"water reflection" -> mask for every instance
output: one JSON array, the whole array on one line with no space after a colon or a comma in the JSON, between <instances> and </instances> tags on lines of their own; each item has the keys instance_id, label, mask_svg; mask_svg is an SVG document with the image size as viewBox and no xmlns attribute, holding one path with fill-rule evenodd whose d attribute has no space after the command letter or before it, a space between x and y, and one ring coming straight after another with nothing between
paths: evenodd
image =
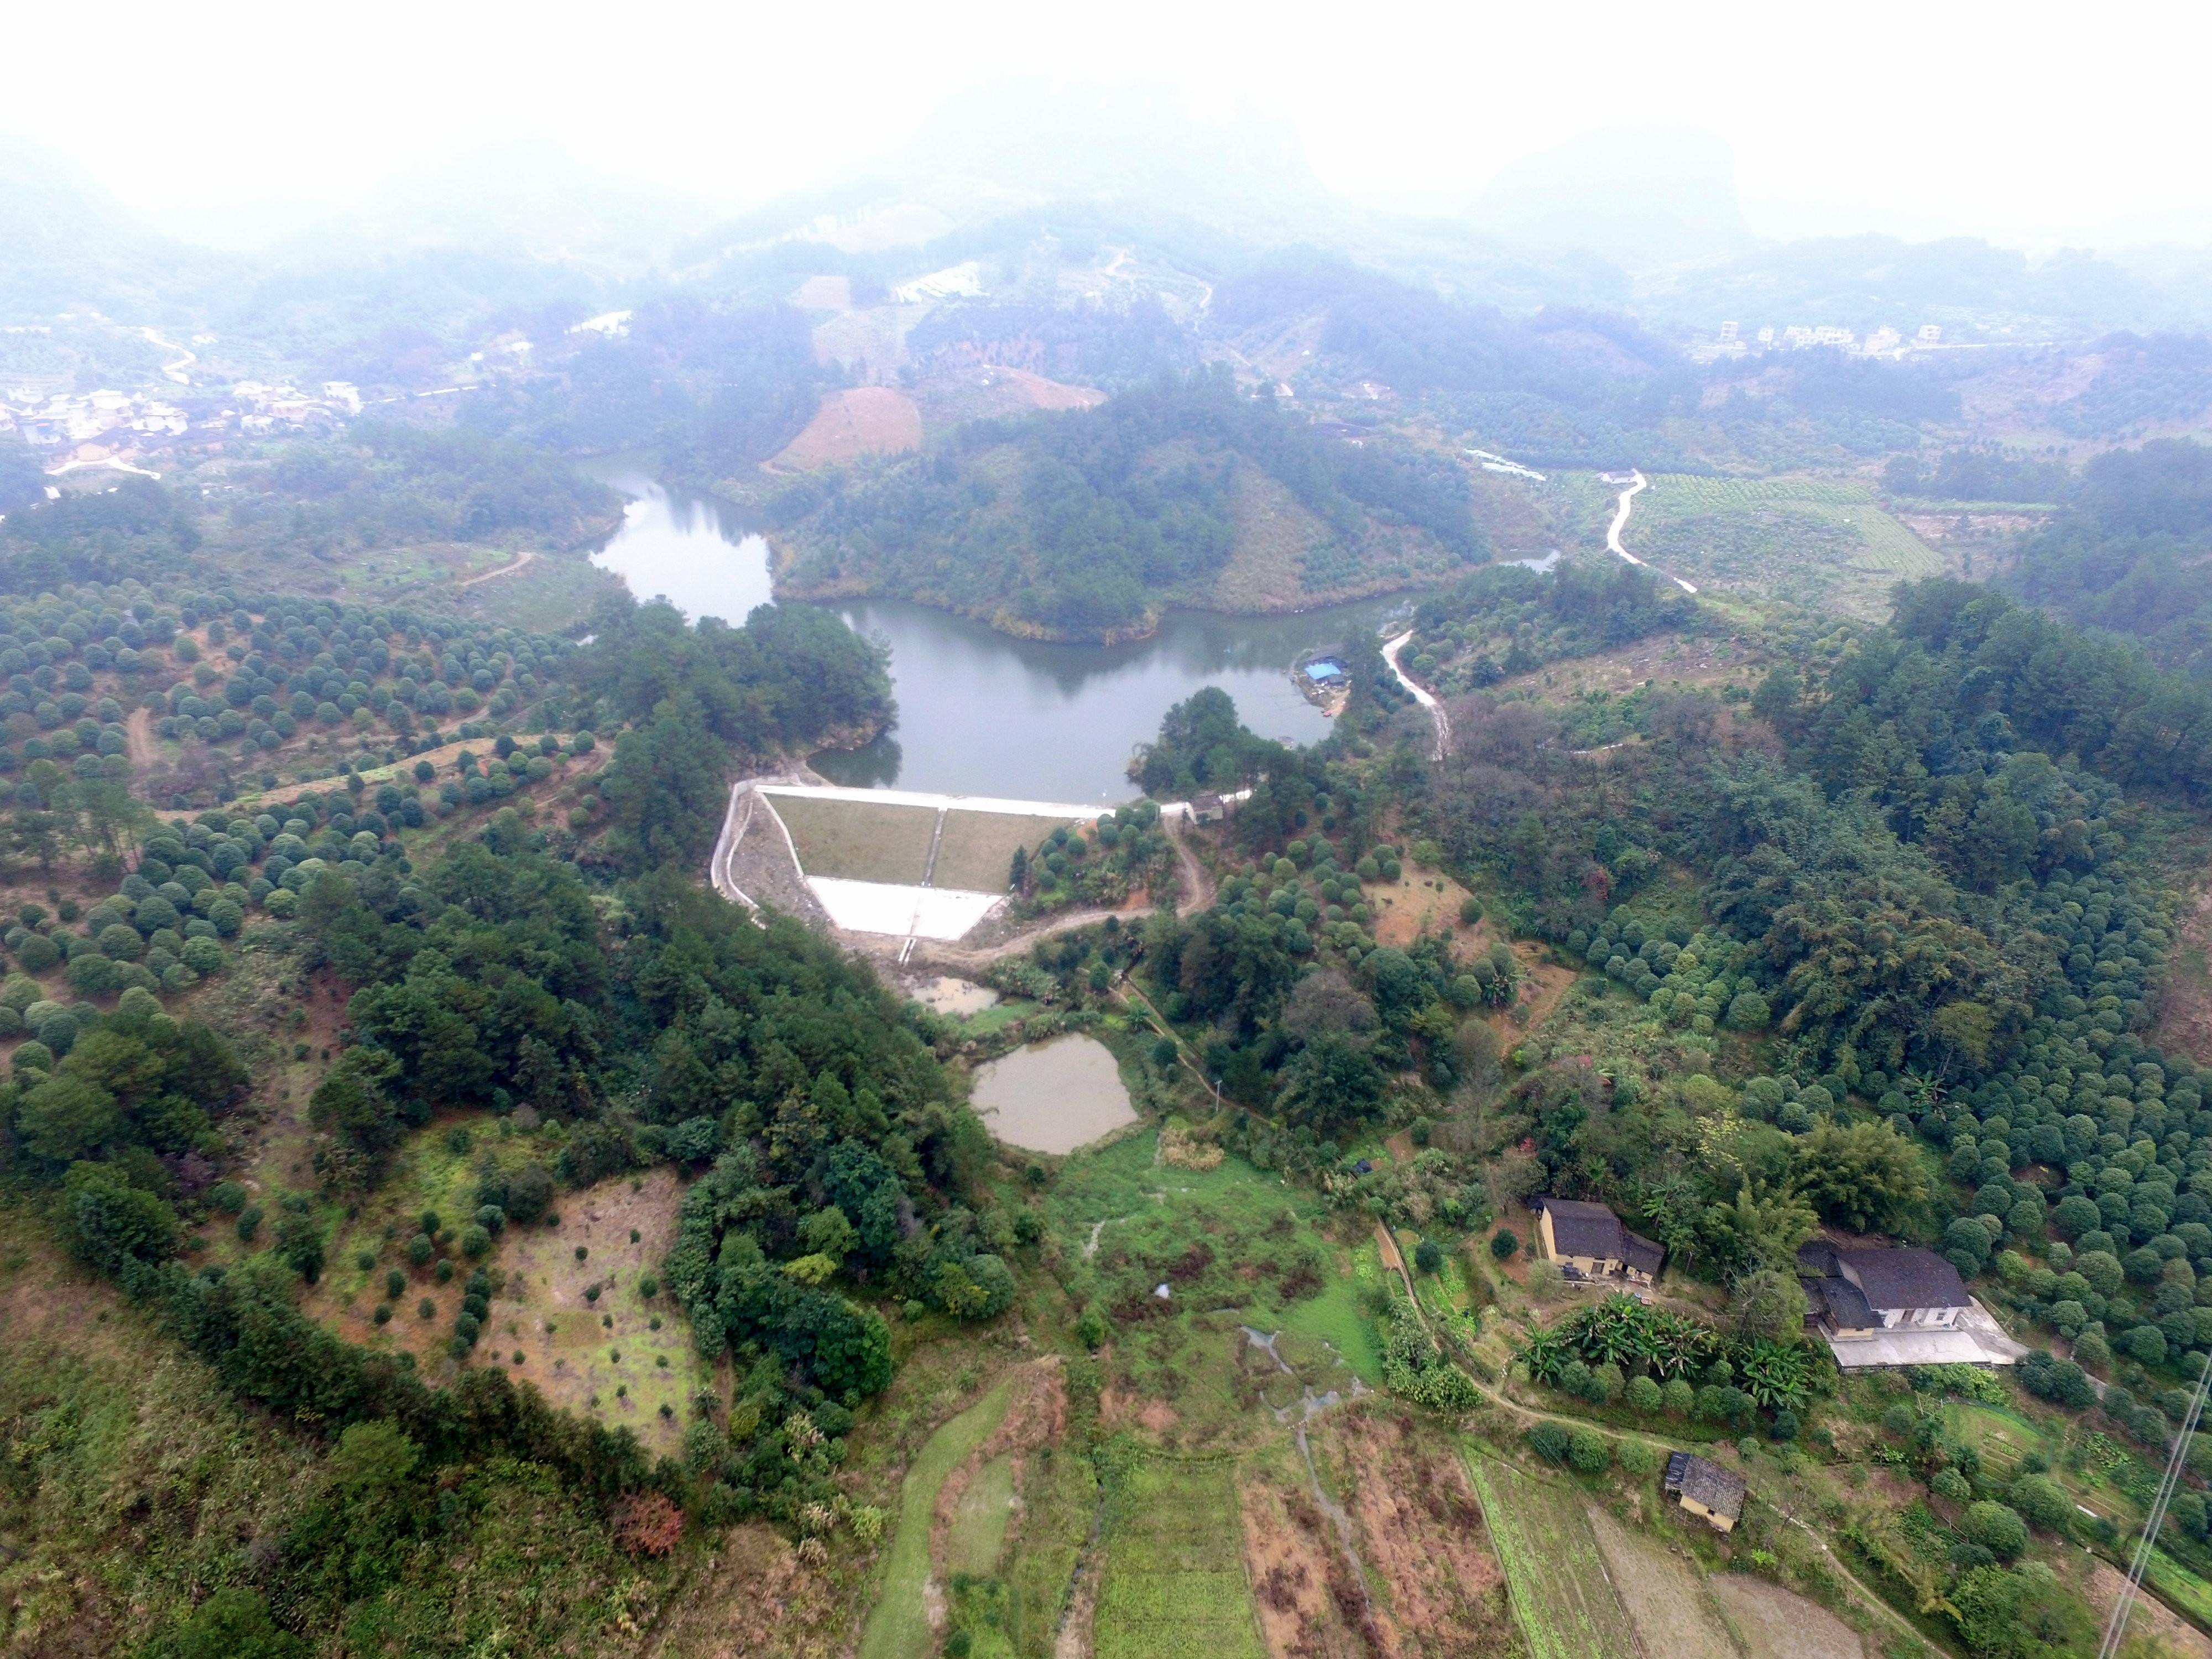
<instances>
[{"instance_id":1,"label":"water reflection","mask_svg":"<svg viewBox=\"0 0 2212 1659\"><path fill-rule=\"evenodd\" d=\"M976 622L900 601L842 602L834 608L851 627L888 641L899 723L864 749L811 757L817 771L847 787L906 788L1080 802L1126 800L1135 793L1125 773L1135 746L1154 735L1167 708L1208 684L1228 691L1249 726L1261 735L1306 744L1325 737L1329 723L1292 684L1291 668L1313 652L1336 648L1413 603L1404 595L1289 617L1243 617L1193 612L1171 613L1152 639L1112 647L1018 641ZM593 562L622 577L640 600L662 595L690 617L715 616L737 624L757 605L772 601L769 547L737 508L712 497L666 489L653 478L648 457L618 455L587 465L592 474L631 497L623 526Z\"/></svg>"},{"instance_id":2,"label":"water reflection","mask_svg":"<svg viewBox=\"0 0 2212 1659\"><path fill-rule=\"evenodd\" d=\"M632 499L625 505L623 525L592 558L592 563L621 577L640 602L663 596L689 617L714 616L739 625L754 607L773 601L767 542L746 524L738 509L714 497L666 488L655 480L638 457L613 457L586 464L584 470Z\"/></svg>"},{"instance_id":3,"label":"water reflection","mask_svg":"<svg viewBox=\"0 0 2212 1659\"><path fill-rule=\"evenodd\" d=\"M1307 744L1325 737L1329 722L1292 684L1291 667L1313 651L1340 647L1356 630L1371 631L1405 599L1372 601L1292 617L1234 617L1209 613L1172 612L1152 639L1113 647L1018 641L978 623L909 604L885 601L849 602L836 608L850 626L888 640L900 715L894 738L903 763L889 757L890 736L853 754L815 756L814 767L840 782L968 793L998 793L1073 802L1126 800L1135 793L1125 774L1135 746L1155 734L1168 708L1209 684L1230 693L1247 725L1261 735Z\"/></svg>"}]
</instances>

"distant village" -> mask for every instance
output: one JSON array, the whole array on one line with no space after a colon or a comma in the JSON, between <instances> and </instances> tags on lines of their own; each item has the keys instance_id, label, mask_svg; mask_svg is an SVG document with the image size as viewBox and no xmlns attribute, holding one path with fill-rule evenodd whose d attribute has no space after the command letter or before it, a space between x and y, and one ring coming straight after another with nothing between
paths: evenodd
<instances>
[{"instance_id":1,"label":"distant village","mask_svg":"<svg viewBox=\"0 0 2212 1659\"><path fill-rule=\"evenodd\" d=\"M1753 352L1826 348L1860 356L1901 359L1913 351L1945 349L1942 327L1933 324L1921 325L1910 340L1896 329L1886 326L1872 331L1863 339L1850 330L1836 326L1760 326L1748 340L1737 320L1723 321L1716 335L1698 337L1686 350L1692 361L1707 364L1723 357L1739 359Z\"/></svg>"},{"instance_id":2,"label":"distant village","mask_svg":"<svg viewBox=\"0 0 2212 1659\"><path fill-rule=\"evenodd\" d=\"M218 395L126 392L105 388L87 392L41 394L34 389L19 389L0 396L0 433L17 432L40 456L49 477L95 467L160 477L160 464L186 452L218 454L233 435L335 429L363 407L357 388L347 381L325 381L318 392L287 385L241 380L223 387Z\"/></svg>"}]
</instances>

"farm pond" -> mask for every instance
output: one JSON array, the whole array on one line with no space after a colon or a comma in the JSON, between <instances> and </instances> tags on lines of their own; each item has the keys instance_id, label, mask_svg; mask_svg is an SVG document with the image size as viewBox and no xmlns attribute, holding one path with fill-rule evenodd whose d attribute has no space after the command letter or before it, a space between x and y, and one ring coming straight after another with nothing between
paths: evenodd
<instances>
[{"instance_id":1,"label":"farm pond","mask_svg":"<svg viewBox=\"0 0 2212 1659\"><path fill-rule=\"evenodd\" d=\"M971 1097L979 1116L1000 1142L1024 1150L1055 1155L1068 1153L1139 1121L1110 1051L1089 1036L1069 1035L1026 1045L977 1069Z\"/></svg>"}]
</instances>

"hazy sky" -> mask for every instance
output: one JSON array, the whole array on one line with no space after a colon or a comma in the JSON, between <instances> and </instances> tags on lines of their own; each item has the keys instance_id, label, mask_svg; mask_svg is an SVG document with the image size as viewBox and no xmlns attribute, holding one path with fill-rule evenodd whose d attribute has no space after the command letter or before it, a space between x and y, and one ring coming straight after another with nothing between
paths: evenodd
<instances>
[{"instance_id":1,"label":"hazy sky","mask_svg":"<svg viewBox=\"0 0 2212 1659\"><path fill-rule=\"evenodd\" d=\"M1883 228L1913 236L1968 232L2033 246L2212 238L2212 170L2203 167L2203 49L2212 29L2201 6L1881 3L1786 8L1755 5L1223 4L1178 0L1079 7L967 0L957 5L682 3L489 5L462 0L155 5L28 6L9 21L10 66L0 125L71 155L134 207L172 227L276 203L325 212L392 177L488 143L542 135L586 162L733 205L851 172L896 149L934 108L1006 78L1164 83L1211 118L1249 112L1295 130L1317 175L1344 195L1387 206L1453 210L1507 161L1601 125L1655 122L1705 127L1732 143L1753 229L1771 236Z\"/></svg>"}]
</instances>

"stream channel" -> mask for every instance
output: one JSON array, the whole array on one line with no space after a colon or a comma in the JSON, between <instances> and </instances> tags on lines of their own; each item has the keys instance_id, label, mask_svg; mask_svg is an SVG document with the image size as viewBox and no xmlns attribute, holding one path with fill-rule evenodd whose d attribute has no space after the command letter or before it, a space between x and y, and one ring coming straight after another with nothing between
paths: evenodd
<instances>
[{"instance_id":1,"label":"stream channel","mask_svg":"<svg viewBox=\"0 0 2212 1659\"><path fill-rule=\"evenodd\" d=\"M1291 684L1291 669L1316 650L1339 647L1356 629L1374 632L1389 615L1409 610L1414 596L1398 595L1292 615L1247 617L1172 611L1152 639L1112 647L1029 641L997 632L981 623L909 603L877 599L836 602L830 607L853 628L887 641L899 717L894 728L858 751L825 751L811 758L815 769L838 784L1051 800L1121 802L1138 793L1125 774L1133 746L1154 737L1166 709L1209 684L1234 697L1243 722L1261 735L1308 744L1325 736L1329 722ZM603 458L585 469L630 498L623 526L592 561L623 580L641 602L663 596L693 619L711 615L738 625L757 605L773 602L769 544L743 511L717 499L662 486L639 456Z\"/></svg>"}]
</instances>

